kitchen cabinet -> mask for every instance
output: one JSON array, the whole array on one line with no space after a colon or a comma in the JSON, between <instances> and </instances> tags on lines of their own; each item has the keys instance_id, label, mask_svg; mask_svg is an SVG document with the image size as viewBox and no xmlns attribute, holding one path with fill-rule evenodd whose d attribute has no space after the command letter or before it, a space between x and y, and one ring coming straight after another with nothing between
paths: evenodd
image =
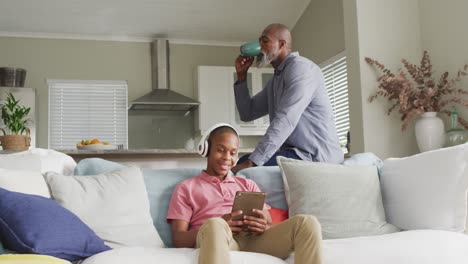
<instances>
[{"instance_id":1,"label":"kitchen cabinet","mask_svg":"<svg viewBox=\"0 0 468 264\"><path fill-rule=\"evenodd\" d=\"M200 105L196 114L196 124L197 130L202 134L213 125L217 123L228 123L235 127L240 135L264 135L269 124L269 120L268 115L253 121L247 122L241 121L235 102L233 83L237 80L237 75L234 67L210 66L198 66L195 74L197 87L196 88L198 99ZM266 84L273 76L273 68L260 68L250 67L247 80L251 96L261 91Z\"/></svg>"}]
</instances>

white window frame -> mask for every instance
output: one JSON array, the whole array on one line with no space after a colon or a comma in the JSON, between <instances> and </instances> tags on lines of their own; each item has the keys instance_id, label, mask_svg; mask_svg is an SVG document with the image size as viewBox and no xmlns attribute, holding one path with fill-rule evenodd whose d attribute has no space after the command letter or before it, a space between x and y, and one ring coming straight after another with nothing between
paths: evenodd
<instances>
[{"instance_id":1,"label":"white window frame","mask_svg":"<svg viewBox=\"0 0 468 264\"><path fill-rule=\"evenodd\" d=\"M114 145L122 145L125 150L128 146L128 86L127 81L105 80L77 80L47 79L47 83L49 88L48 129L48 147L54 149L76 149L76 145L80 140L97 138L102 141L107 141ZM56 135L60 139L52 138ZM68 121L63 123L62 119Z\"/></svg>"},{"instance_id":2,"label":"white window frame","mask_svg":"<svg viewBox=\"0 0 468 264\"><path fill-rule=\"evenodd\" d=\"M335 122L340 144L343 146L347 143L347 134L350 128L349 109L349 89L347 77L347 60L345 51L344 51L323 62L319 65L324 75L327 91L332 105Z\"/></svg>"}]
</instances>

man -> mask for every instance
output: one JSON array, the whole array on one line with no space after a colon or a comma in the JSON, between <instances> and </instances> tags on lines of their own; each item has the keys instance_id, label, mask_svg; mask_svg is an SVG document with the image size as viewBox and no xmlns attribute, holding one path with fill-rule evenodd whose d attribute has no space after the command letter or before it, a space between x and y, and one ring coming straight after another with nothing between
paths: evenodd
<instances>
[{"instance_id":1,"label":"man","mask_svg":"<svg viewBox=\"0 0 468 264\"><path fill-rule=\"evenodd\" d=\"M245 168L255 166L276 166L276 156L285 156L291 158L312 161L334 163L341 163L343 159L343 153L340 147L334 121L333 113L324 82L323 76L318 66L311 61L291 51L291 33L285 25L279 24L271 24L265 28L259 39L263 56L258 66L270 64L276 69L273 79L269 81L264 89L254 96L250 97L246 81L248 69L254 61L254 57L238 57L235 62L236 70L238 79L234 85L235 100L242 121L252 121L269 113L270 124L264 136L258 144L254 152L239 159L239 164L231 169L234 173Z\"/></svg>"}]
</instances>

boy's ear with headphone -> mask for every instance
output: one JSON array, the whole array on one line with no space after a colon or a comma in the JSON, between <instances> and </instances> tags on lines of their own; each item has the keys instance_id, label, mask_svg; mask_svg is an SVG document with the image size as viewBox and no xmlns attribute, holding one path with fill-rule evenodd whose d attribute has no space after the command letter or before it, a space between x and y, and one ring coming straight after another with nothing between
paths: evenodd
<instances>
[{"instance_id":1,"label":"boy's ear with headphone","mask_svg":"<svg viewBox=\"0 0 468 264\"><path fill-rule=\"evenodd\" d=\"M222 127L228 127L233 129L238 136L238 133L236 129L229 124L225 123L218 123L209 128L203 135L199 143L197 148L198 152L201 156L206 157L208 154L210 146L209 145L209 139L211 132L212 132L216 129Z\"/></svg>"}]
</instances>

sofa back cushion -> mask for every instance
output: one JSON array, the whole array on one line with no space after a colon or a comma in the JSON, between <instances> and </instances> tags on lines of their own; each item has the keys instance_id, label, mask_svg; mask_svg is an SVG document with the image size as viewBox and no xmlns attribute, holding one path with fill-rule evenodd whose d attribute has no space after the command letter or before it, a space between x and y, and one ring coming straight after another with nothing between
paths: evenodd
<instances>
[{"instance_id":1,"label":"sofa back cushion","mask_svg":"<svg viewBox=\"0 0 468 264\"><path fill-rule=\"evenodd\" d=\"M52 196L57 202L77 215L87 224L111 247L130 246L162 247L164 246L154 226L150 214L148 197L142 173L138 167L127 167L117 170L97 175L87 176L64 176L53 172L45 173L45 178L51 191Z\"/></svg>"},{"instance_id":2,"label":"sofa back cushion","mask_svg":"<svg viewBox=\"0 0 468 264\"><path fill-rule=\"evenodd\" d=\"M9 154L0 155L0 168L15 170L29 170L44 173L48 171L53 171L65 175L72 175L76 164L72 157L60 152L54 150L48 149L35 148L30 150Z\"/></svg>"},{"instance_id":3,"label":"sofa back cushion","mask_svg":"<svg viewBox=\"0 0 468 264\"><path fill-rule=\"evenodd\" d=\"M253 180L259 187L261 191L267 193L266 199L266 203L273 208L278 208L287 211L288 207L284 190L284 186L282 177L280 169L278 166L273 166L269 167L259 166L260 167L255 167L244 169L238 172L236 176L242 177Z\"/></svg>"},{"instance_id":4,"label":"sofa back cushion","mask_svg":"<svg viewBox=\"0 0 468 264\"><path fill-rule=\"evenodd\" d=\"M381 172L381 179L383 199L388 221L393 224L403 229L409 230L414 229L435 229L459 232L466 232L467 218L468 164L468 144L426 152L403 158L392 158L385 160Z\"/></svg>"},{"instance_id":5,"label":"sofa back cushion","mask_svg":"<svg viewBox=\"0 0 468 264\"><path fill-rule=\"evenodd\" d=\"M381 195L377 170L376 166L348 166L315 162L302 161L279 157L277 160L282 172L289 209L290 216L301 214L311 214L316 216L322 225L322 234L324 239L342 238L359 236L378 235L399 231L396 227L386 223L384 210Z\"/></svg>"},{"instance_id":6,"label":"sofa back cushion","mask_svg":"<svg viewBox=\"0 0 468 264\"><path fill-rule=\"evenodd\" d=\"M157 229L164 243L168 247L173 247L172 239L171 226L166 220L167 213L171 197L176 185L186 179L199 175L201 171L200 169L188 168L182 169L142 169L144 175L145 181L150 203L150 210L153 220L154 225Z\"/></svg>"},{"instance_id":7,"label":"sofa back cushion","mask_svg":"<svg viewBox=\"0 0 468 264\"><path fill-rule=\"evenodd\" d=\"M200 174L201 170L193 168L179 169L146 169L142 169L149 202L150 211L153 223L166 247L173 247L172 239L171 226L167 223L166 218L170 200L174 189L177 184L184 180L197 175ZM104 173L119 169L126 166L122 164L98 158L90 158L88 159L84 159L79 162L75 170L75 175L88 175Z\"/></svg>"},{"instance_id":8,"label":"sofa back cushion","mask_svg":"<svg viewBox=\"0 0 468 264\"><path fill-rule=\"evenodd\" d=\"M88 158L81 160L74 169L74 175L80 176L85 175L96 175L112 171L126 167L128 167L124 165L116 162L114 162L99 158Z\"/></svg>"},{"instance_id":9,"label":"sofa back cushion","mask_svg":"<svg viewBox=\"0 0 468 264\"><path fill-rule=\"evenodd\" d=\"M48 189L47 185L40 171L18 170L11 170L0 168L0 187L8 190L18 192L43 196L43 197L50 198L50 193Z\"/></svg>"}]
</instances>

